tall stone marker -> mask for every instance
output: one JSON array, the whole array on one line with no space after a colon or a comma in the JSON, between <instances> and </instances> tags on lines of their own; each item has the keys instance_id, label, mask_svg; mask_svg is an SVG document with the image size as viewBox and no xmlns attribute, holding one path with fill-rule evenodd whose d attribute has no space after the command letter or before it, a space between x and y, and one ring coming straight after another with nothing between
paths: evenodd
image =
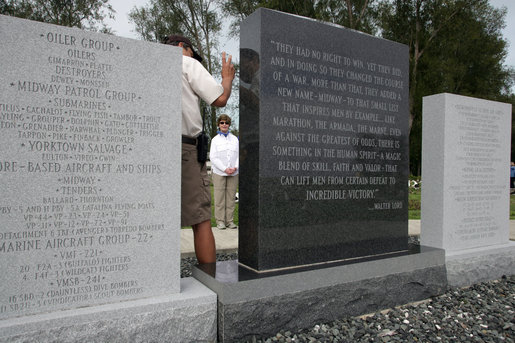
<instances>
[{"instance_id":1,"label":"tall stone marker","mask_svg":"<svg viewBox=\"0 0 515 343\"><path fill-rule=\"evenodd\" d=\"M511 105L497 102L450 94L439 94L423 98L422 192L421 244L445 249L449 284L464 285L485 280L497 278L505 274L515 274L515 244L509 241L509 193L511 130Z\"/></svg>"},{"instance_id":2,"label":"tall stone marker","mask_svg":"<svg viewBox=\"0 0 515 343\"><path fill-rule=\"evenodd\" d=\"M192 295L181 294L180 263L180 143L181 74L182 58L181 50L164 45L126 39L8 17L0 16L1 67L0 78L0 275L0 340L33 339L41 342L80 339L87 341L137 341L131 334L145 335L151 322L153 334L166 340L175 324L170 324L164 337L159 334L159 321L170 319L174 302ZM191 280L183 285L183 291L201 286ZM130 317L136 324L128 325ZM181 312L179 305L173 310Z\"/></svg>"},{"instance_id":3,"label":"tall stone marker","mask_svg":"<svg viewBox=\"0 0 515 343\"><path fill-rule=\"evenodd\" d=\"M259 9L242 22L240 44L240 198L239 261L218 262L214 265L199 265L192 274L218 294L218 339L223 342L239 342L272 335L282 329L295 330L346 316L362 314L435 295L446 287L444 256L442 249L413 249L408 244L408 50L406 46L360 33L341 27L267 9Z\"/></svg>"},{"instance_id":4,"label":"tall stone marker","mask_svg":"<svg viewBox=\"0 0 515 343\"><path fill-rule=\"evenodd\" d=\"M272 11L262 11L246 18L241 27L241 63L242 67L240 109L241 152L240 167L242 172L258 182L240 182L240 221L239 262L258 271L385 254L407 250L408 226L407 185L408 177L408 82L409 66L407 46L313 20L280 14Z\"/></svg>"}]
</instances>

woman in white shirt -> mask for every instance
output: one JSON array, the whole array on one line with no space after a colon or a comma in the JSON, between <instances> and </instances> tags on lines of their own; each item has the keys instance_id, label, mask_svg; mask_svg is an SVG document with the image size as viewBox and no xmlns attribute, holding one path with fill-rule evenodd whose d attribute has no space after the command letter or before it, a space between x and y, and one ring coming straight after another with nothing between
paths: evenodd
<instances>
[{"instance_id":1,"label":"woman in white shirt","mask_svg":"<svg viewBox=\"0 0 515 343\"><path fill-rule=\"evenodd\" d=\"M227 114L222 114L217 120L218 134L211 140L210 156L212 171L212 177L214 189L215 217L217 224L217 228L222 230L226 228L235 229L239 228L233 223L235 204L235 197L238 185L239 147L239 139L228 131L231 123L231 119Z\"/></svg>"}]
</instances>

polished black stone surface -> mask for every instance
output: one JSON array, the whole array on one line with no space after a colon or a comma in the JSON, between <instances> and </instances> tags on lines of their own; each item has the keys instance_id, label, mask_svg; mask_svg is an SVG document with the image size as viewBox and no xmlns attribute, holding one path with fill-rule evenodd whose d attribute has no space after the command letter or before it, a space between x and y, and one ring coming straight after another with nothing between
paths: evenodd
<instances>
[{"instance_id":1,"label":"polished black stone surface","mask_svg":"<svg viewBox=\"0 0 515 343\"><path fill-rule=\"evenodd\" d=\"M386 258L393 258L401 256L407 256L421 253L421 246L417 244L408 244L407 250L391 253L384 255L377 255L345 260L328 262L320 264L301 266L289 268L259 272L252 270L240 264L238 260L222 261L214 263L202 264L194 266L211 277L221 283L233 283L261 279L276 276L292 274L302 272L348 265L372 261L382 260ZM424 247L425 251L437 250L436 248Z\"/></svg>"},{"instance_id":2,"label":"polished black stone surface","mask_svg":"<svg viewBox=\"0 0 515 343\"><path fill-rule=\"evenodd\" d=\"M240 41L240 208L239 259L242 264L259 271L374 255L380 255L407 250L408 224L408 73L408 47L337 26L265 9L260 9L242 22Z\"/></svg>"}]
</instances>

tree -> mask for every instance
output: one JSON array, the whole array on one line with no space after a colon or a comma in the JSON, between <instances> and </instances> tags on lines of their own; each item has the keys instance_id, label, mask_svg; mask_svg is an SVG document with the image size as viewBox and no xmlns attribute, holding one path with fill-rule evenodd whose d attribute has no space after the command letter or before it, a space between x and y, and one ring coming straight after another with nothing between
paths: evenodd
<instances>
[{"instance_id":1,"label":"tree","mask_svg":"<svg viewBox=\"0 0 515 343\"><path fill-rule=\"evenodd\" d=\"M260 1L258 0L230 0L228 1L219 1L222 11L227 15L233 17L234 20L231 24L230 30L233 35L237 35L239 31L239 25L241 21L254 12L259 7Z\"/></svg>"},{"instance_id":2,"label":"tree","mask_svg":"<svg viewBox=\"0 0 515 343\"><path fill-rule=\"evenodd\" d=\"M114 18L114 11L108 0L0 0L0 13L12 16L64 26L82 28L107 33L112 32L103 22L105 18Z\"/></svg>"},{"instance_id":3,"label":"tree","mask_svg":"<svg viewBox=\"0 0 515 343\"><path fill-rule=\"evenodd\" d=\"M218 75L221 68L220 57L217 52L218 40L217 36L221 29L221 23L216 11L216 4L211 0L151 0L148 6L134 9L129 13L130 20L136 24L136 31L144 40L153 41L161 41L170 34L181 34L190 38L195 49L201 56L206 69L213 75ZM216 123L217 109L202 102L201 111L206 117L207 130L213 137L216 133Z\"/></svg>"},{"instance_id":4,"label":"tree","mask_svg":"<svg viewBox=\"0 0 515 343\"><path fill-rule=\"evenodd\" d=\"M234 19L231 25L231 30L233 34L237 34L239 25L242 20L260 7L272 9L288 13L299 15L337 24L364 32L371 33L375 31L374 21L375 13L375 9L374 4L376 0L346 0L344 1L334 0L230 0L221 2L224 13L233 17Z\"/></svg>"},{"instance_id":5,"label":"tree","mask_svg":"<svg viewBox=\"0 0 515 343\"><path fill-rule=\"evenodd\" d=\"M347 0L343 1L333 0L322 0L317 2L316 11L318 14L317 19L337 24L349 28L371 34L377 33L377 29L375 23L375 19L377 15L376 8L376 0Z\"/></svg>"},{"instance_id":6,"label":"tree","mask_svg":"<svg viewBox=\"0 0 515 343\"><path fill-rule=\"evenodd\" d=\"M492 8L486 0L385 0L381 3L379 24L384 38L400 42L409 46L410 62L410 90L409 94L410 130L410 165L413 173L418 174L420 170L421 153L422 99L425 96L445 92L502 101L502 96L508 94L513 79L510 75L511 71L503 66L507 45L501 33L504 23L506 11Z\"/></svg>"},{"instance_id":7,"label":"tree","mask_svg":"<svg viewBox=\"0 0 515 343\"><path fill-rule=\"evenodd\" d=\"M231 129L230 131L234 136L239 137L239 129Z\"/></svg>"}]
</instances>

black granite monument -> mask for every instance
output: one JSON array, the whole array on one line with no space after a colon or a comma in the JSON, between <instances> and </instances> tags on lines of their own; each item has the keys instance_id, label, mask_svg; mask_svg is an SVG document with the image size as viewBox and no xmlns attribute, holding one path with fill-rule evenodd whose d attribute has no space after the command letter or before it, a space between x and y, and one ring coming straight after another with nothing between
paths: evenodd
<instances>
[{"instance_id":1,"label":"black granite monument","mask_svg":"<svg viewBox=\"0 0 515 343\"><path fill-rule=\"evenodd\" d=\"M333 25L266 9L259 9L242 22L240 45L240 199L239 260L200 265L193 269L193 276L218 294L218 338L220 342L239 342L272 335L282 329L296 330L347 316L364 314L436 295L447 287L444 250L408 245L408 47Z\"/></svg>"},{"instance_id":2,"label":"black granite monument","mask_svg":"<svg viewBox=\"0 0 515 343\"><path fill-rule=\"evenodd\" d=\"M261 9L246 19L241 26L240 133L240 172L245 176L240 183L240 211L239 262L253 270L260 271L394 253L408 250L408 208L407 204L408 158L408 82L409 66L407 46L313 20Z\"/></svg>"}]
</instances>

